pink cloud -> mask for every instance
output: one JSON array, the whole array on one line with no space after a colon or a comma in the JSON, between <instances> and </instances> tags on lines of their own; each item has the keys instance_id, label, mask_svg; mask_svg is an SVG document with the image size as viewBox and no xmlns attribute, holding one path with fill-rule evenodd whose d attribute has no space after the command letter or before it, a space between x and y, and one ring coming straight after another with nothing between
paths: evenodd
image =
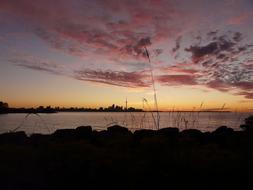
<instances>
[{"instance_id":1,"label":"pink cloud","mask_svg":"<svg viewBox=\"0 0 253 190\"><path fill-rule=\"evenodd\" d=\"M168 67L163 67L159 69L161 71L167 73L180 73L192 75L196 74L200 71L199 70L188 67L188 68L183 67L179 64L177 65L176 65Z\"/></svg>"},{"instance_id":2,"label":"pink cloud","mask_svg":"<svg viewBox=\"0 0 253 190\"><path fill-rule=\"evenodd\" d=\"M125 47L134 46L142 39L148 37L152 40L162 39L170 37L178 30L174 25L165 25L164 22L174 22L176 15L175 4L173 0L163 1L156 0L142 1L144 0L130 1L124 0L119 2L115 0L103 1L96 0L92 1L85 1L75 0L70 2L65 0L48 1L50 0L38 1L26 0L18 2L14 1L2 0L0 3L0 10L8 12L23 19L35 28L35 33L44 40L48 42L54 48L76 55L80 55L81 50L84 54L88 51L92 51L92 49L102 49L105 54L109 53L113 56L121 55L124 53L131 57L137 55L127 51L122 51ZM39 34L36 30L44 31L47 36Z\"/></svg>"},{"instance_id":3,"label":"pink cloud","mask_svg":"<svg viewBox=\"0 0 253 190\"><path fill-rule=\"evenodd\" d=\"M75 72L75 76L74 77L79 80L91 82L101 83L110 85L126 87L134 88L141 87L150 87L149 76L145 71L139 72L134 72L114 71L102 71L86 69L87 70L80 70Z\"/></svg>"},{"instance_id":4,"label":"pink cloud","mask_svg":"<svg viewBox=\"0 0 253 190\"><path fill-rule=\"evenodd\" d=\"M251 18L252 14L253 13L245 12L247 13L242 13L241 15L234 17L228 20L228 24L231 25L240 25L244 23L250 18Z\"/></svg>"},{"instance_id":5,"label":"pink cloud","mask_svg":"<svg viewBox=\"0 0 253 190\"><path fill-rule=\"evenodd\" d=\"M182 36L188 25L191 25L192 30L196 29L194 24L198 22L197 16L194 17L186 11L179 8L178 1L170 0L138 0L134 1L124 0L120 1L116 0L99 0L87 1L75 0L71 1L65 0L45 0L41 1L27 0L18 1L10 0L0 0L0 11L5 12L14 17L20 18L36 36L48 43L51 47L71 55L89 58L94 61L100 62L101 65L110 62L118 62L122 66L119 68L114 68L110 70L79 70L75 67L75 73L73 77L79 80L95 82L118 86L131 87L150 87L150 75L144 71L136 71L126 72L125 65L135 59L136 70L143 70L137 67L147 61L145 55L144 47L149 46L150 52L154 52L155 56L163 57L169 54L167 41L176 38L174 48L172 48L172 54L177 61L178 52L183 54L183 64L178 64L175 60L170 66L170 59L157 60L154 65L159 71L156 81L163 85L201 85L224 92L230 92L236 87L240 94L251 98L252 80L252 62L246 63L243 57L252 54L252 45L243 43L242 33L220 34L218 30L209 32L207 35L199 36L196 43L191 39L186 39L190 45L185 48ZM19 66L25 67L30 69L50 72L55 74L59 72L60 68L56 68L51 64L34 60L23 60ZM252 16L252 13L244 13L229 20L227 24L236 25L244 23ZM126 67L131 67L129 63ZM183 2L187 5L186 1Z\"/></svg>"},{"instance_id":6,"label":"pink cloud","mask_svg":"<svg viewBox=\"0 0 253 190\"><path fill-rule=\"evenodd\" d=\"M246 91L242 92L236 94L238 95L241 95L245 97L247 99L253 99L253 92L244 92Z\"/></svg>"},{"instance_id":7,"label":"pink cloud","mask_svg":"<svg viewBox=\"0 0 253 190\"><path fill-rule=\"evenodd\" d=\"M195 76L189 75L161 75L156 77L156 80L163 85L173 86L176 85L197 85L197 83L194 77Z\"/></svg>"},{"instance_id":8,"label":"pink cloud","mask_svg":"<svg viewBox=\"0 0 253 190\"><path fill-rule=\"evenodd\" d=\"M231 88L231 86L224 82L220 80L213 80L209 82L205 85L210 88L211 88L224 92L228 92Z\"/></svg>"}]
</instances>

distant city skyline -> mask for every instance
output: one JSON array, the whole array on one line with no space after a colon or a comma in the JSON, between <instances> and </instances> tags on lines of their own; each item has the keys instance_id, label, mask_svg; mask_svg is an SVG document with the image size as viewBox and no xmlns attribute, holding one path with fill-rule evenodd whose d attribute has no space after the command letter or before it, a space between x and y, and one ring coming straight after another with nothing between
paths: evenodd
<instances>
[{"instance_id":1,"label":"distant city skyline","mask_svg":"<svg viewBox=\"0 0 253 190\"><path fill-rule=\"evenodd\" d=\"M12 107L58 106L63 107L89 107L94 108L107 107L113 104L125 106L127 97L128 107L143 108L143 98L147 99L150 106L154 109L152 81L150 71L153 71L159 110L163 111L175 109L180 110L189 110L198 109L202 103L203 109L215 109L220 108L225 104L225 109L229 111L253 111L253 2L249 0L216 0L212 1L204 0L105 0L36 0L22 0L18 1L0 0L0 70L0 101L7 102ZM149 63L145 52L146 47L150 54L151 64Z\"/></svg>"}]
</instances>

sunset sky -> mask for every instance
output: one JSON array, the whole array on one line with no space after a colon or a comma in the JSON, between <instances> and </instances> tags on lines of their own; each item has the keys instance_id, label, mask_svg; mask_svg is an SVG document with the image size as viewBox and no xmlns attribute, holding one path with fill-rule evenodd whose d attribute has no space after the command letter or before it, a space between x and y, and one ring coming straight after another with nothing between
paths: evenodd
<instances>
[{"instance_id":1,"label":"sunset sky","mask_svg":"<svg viewBox=\"0 0 253 190\"><path fill-rule=\"evenodd\" d=\"M227 110L243 110L248 111L253 109L253 0L102 0L0 0L0 101L8 102L12 107L27 107L43 105L59 106L94 107L107 106L113 104L123 105L127 97L130 106L142 108L142 101L145 97L153 106L153 94L150 69L154 71L154 78L157 91L159 110L169 110L173 108L183 110L191 110L195 107L199 107L203 101L203 109L213 109L220 108L225 102ZM150 54L151 64L149 64L145 51L145 46Z\"/></svg>"}]
</instances>

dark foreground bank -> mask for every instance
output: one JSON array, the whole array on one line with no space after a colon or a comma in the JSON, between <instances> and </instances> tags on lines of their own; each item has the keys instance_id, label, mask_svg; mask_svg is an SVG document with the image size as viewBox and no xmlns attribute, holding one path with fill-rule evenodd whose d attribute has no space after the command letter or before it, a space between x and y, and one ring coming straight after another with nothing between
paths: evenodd
<instances>
[{"instance_id":1,"label":"dark foreground bank","mask_svg":"<svg viewBox=\"0 0 253 190\"><path fill-rule=\"evenodd\" d=\"M119 126L114 126L110 127L105 131L92 131L91 127L87 126L70 129L58 130L54 133L50 135L35 134L28 137L24 132L8 133L0 135L0 171L1 189L8 190L26 190L67 189L71 190L80 189L178 189L192 188L199 189L243 188L251 184L253 170L253 132L249 124L242 126L246 130L242 131L238 131L225 127L220 127L216 131L204 133L192 129L179 132L178 128L167 128L156 131L148 130L140 130L133 133L127 129Z\"/></svg>"}]
</instances>

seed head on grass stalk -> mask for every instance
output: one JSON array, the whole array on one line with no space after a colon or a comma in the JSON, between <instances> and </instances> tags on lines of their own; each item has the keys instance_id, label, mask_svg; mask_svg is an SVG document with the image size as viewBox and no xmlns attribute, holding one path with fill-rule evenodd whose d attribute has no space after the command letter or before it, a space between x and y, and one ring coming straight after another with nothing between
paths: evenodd
<instances>
[{"instance_id":1,"label":"seed head on grass stalk","mask_svg":"<svg viewBox=\"0 0 253 190\"><path fill-rule=\"evenodd\" d=\"M202 108L204 104L204 101L202 101L199 108L197 118L198 127L199 127L200 115L201 110L202 112Z\"/></svg>"},{"instance_id":2,"label":"seed head on grass stalk","mask_svg":"<svg viewBox=\"0 0 253 190\"><path fill-rule=\"evenodd\" d=\"M147 106L149 111L151 114L153 121L156 127L156 120L152 110L151 109L148 103L148 100L145 98L143 98L143 104L145 102Z\"/></svg>"},{"instance_id":3,"label":"seed head on grass stalk","mask_svg":"<svg viewBox=\"0 0 253 190\"><path fill-rule=\"evenodd\" d=\"M154 104L156 111L156 120L155 125L157 129L159 129L159 125L160 117L158 108L157 97L156 91L154 78L152 66L150 58L149 52L146 47L147 46L144 46L146 55L148 59L150 66L150 73L152 82L154 97Z\"/></svg>"}]
</instances>

